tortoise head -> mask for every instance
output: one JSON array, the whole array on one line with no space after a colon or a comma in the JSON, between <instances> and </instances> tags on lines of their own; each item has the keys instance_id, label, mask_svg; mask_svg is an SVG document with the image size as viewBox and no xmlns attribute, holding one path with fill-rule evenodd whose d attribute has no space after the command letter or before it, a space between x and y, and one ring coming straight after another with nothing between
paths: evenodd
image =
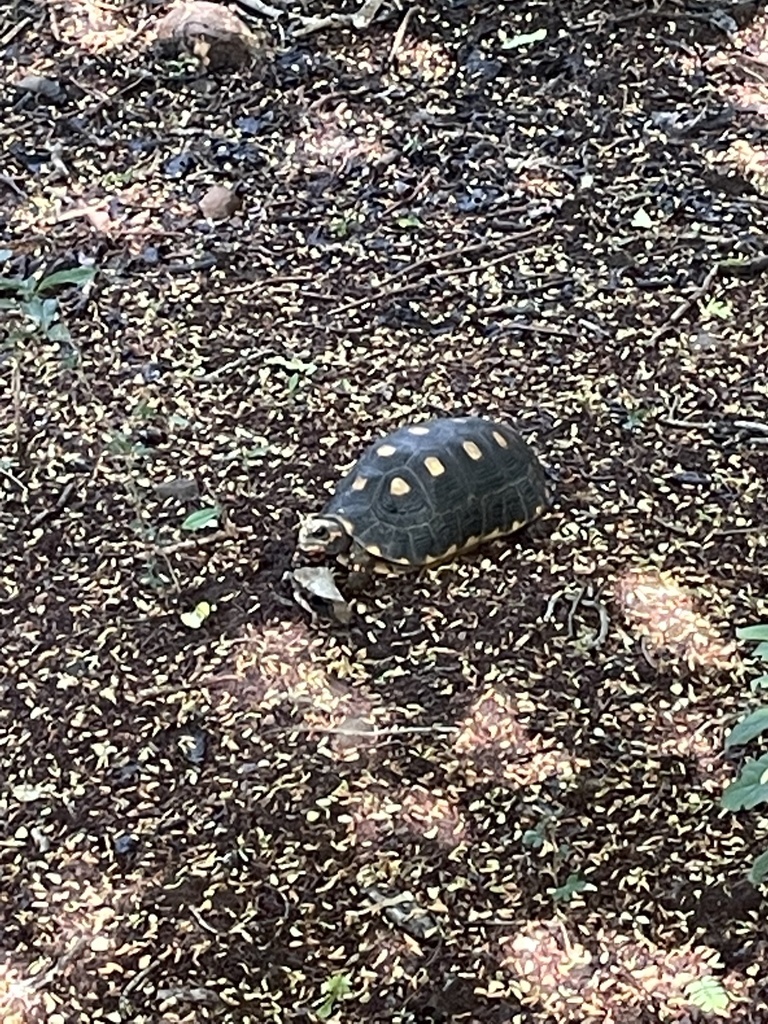
<instances>
[{"instance_id":1,"label":"tortoise head","mask_svg":"<svg viewBox=\"0 0 768 1024\"><path fill-rule=\"evenodd\" d=\"M346 523L338 517L325 515L309 516L300 526L298 537L298 548L304 553L312 556L337 555L348 551L352 542L352 536Z\"/></svg>"}]
</instances>

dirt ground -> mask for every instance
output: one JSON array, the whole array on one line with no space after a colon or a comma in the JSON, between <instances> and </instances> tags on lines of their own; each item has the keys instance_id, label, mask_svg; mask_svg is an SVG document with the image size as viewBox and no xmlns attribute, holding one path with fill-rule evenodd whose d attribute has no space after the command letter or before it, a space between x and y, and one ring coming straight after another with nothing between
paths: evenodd
<instances>
[{"instance_id":1,"label":"dirt ground","mask_svg":"<svg viewBox=\"0 0 768 1024\"><path fill-rule=\"evenodd\" d=\"M768 846L766 815L721 810L720 796L753 748L723 754L723 736L748 705L751 670L734 630L766 619L768 477L768 21L748 3L715 15L705 3L494 2L458 0L383 7L372 25L292 35L297 20L239 13L268 38L266 55L245 68L217 70L146 47L163 6L18 0L0 38L4 60L0 234L5 279L91 265L93 283L56 291L57 311L71 334L17 331L12 309L3 311L0 489L1 767L0 1006L7 1023L384 1021L396 1024L703 1020L768 1021L766 891L746 881L748 865ZM515 421L544 461L557 494L553 510L519 536L422 574L376 580L356 598L348 626L301 609L287 580L300 516L317 509L368 441L409 420L469 412ZM214 184L238 194L222 220L204 216L198 205ZM197 531L181 528L187 516L215 506L219 517Z\"/></svg>"}]
</instances>

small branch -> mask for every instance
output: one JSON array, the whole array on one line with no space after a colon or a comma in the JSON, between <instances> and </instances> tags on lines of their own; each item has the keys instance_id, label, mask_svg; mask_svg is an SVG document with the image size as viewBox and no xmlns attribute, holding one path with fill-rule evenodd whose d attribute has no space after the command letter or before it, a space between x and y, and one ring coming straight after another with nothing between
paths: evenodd
<instances>
[{"instance_id":1,"label":"small branch","mask_svg":"<svg viewBox=\"0 0 768 1024\"><path fill-rule=\"evenodd\" d=\"M751 420L733 420L733 426L737 428L751 431L762 434L768 435L768 424L759 421Z\"/></svg>"},{"instance_id":2,"label":"small branch","mask_svg":"<svg viewBox=\"0 0 768 1024\"><path fill-rule=\"evenodd\" d=\"M16 456L19 465L23 467L25 463L24 452L21 383L21 366L20 357L17 351L13 359L12 366L12 384L13 410Z\"/></svg>"},{"instance_id":3,"label":"small branch","mask_svg":"<svg viewBox=\"0 0 768 1024\"><path fill-rule=\"evenodd\" d=\"M0 39L0 46L6 46L11 43L14 39L30 25L34 22L31 17L25 17L7 31Z\"/></svg>"},{"instance_id":4,"label":"small branch","mask_svg":"<svg viewBox=\"0 0 768 1024\"><path fill-rule=\"evenodd\" d=\"M329 311L328 315L332 316L341 314L364 305L409 292L416 288L453 276L460 276L474 273L478 273L513 257L521 254L526 250L517 248L507 250L502 254L484 262L464 267L448 268L435 272L424 277L395 288L387 288L394 276L387 281L375 292L363 298L352 301ZM517 236L523 238L539 235L541 230L538 226ZM421 261L405 271L416 269L421 263L430 261ZM456 252L461 256L470 250L465 250ZM397 272L399 276L404 272Z\"/></svg>"},{"instance_id":5,"label":"small branch","mask_svg":"<svg viewBox=\"0 0 768 1024\"><path fill-rule=\"evenodd\" d=\"M651 336L651 343L655 344L677 323L683 318L700 299L704 297L720 270L720 264L718 263L712 266L707 273L701 285L697 288L682 302L673 311L664 324Z\"/></svg>"},{"instance_id":6,"label":"small branch","mask_svg":"<svg viewBox=\"0 0 768 1024\"><path fill-rule=\"evenodd\" d=\"M386 63L390 64L394 61L402 46L409 24L414 12L414 7L409 7L404 16L394 36L387 59Z\"/></svg>"},{"instance_id":7,"label":"small branch","mask_svg":"<svg viewBox=\"0 0 768 1024\"><path fill-rule=\"evenodd\" d=\"M209 546L224 540L234 538L236 530L231 527L227 529L223 529L199 538L191 538L166 545L149 545L148 550L155 554L164 556L186 550L194 550L200 547Z\"/></svg>"},{"instance_id":8,"label":"small branch","mask_svg":"<svg viewBox=\"0 0 768 1024\"><path fill-rule=\"evenodd\" d=\"M271 19L276 19L285 14L285 11L279 9L262 2L262 0L238 0L238 3L259 14Z\"/></svg>"},{"instance_id":9,"label":"small branch","mask_svg":"<svg viewBox=\"0 0 768 1024\"><path fill-rule=\"evenodd\" d=\"M359 736L374 739L385 737L393 737L425 734L451 735L459 732L458 727L450 726L408 726L380 729L373 727L369 730L340 727L298 726L276 731L285 734L300 734L311 733L325 735Z\"/></svg>"},{"instance_id":10,"label":"small branch","mask_svg":"<svg viewBox=\"0 0 768 1024\"><path fill-rule=\"evenodd\" d=\"M385 0L366 0L354 14L331 14L323 17L300 18L300 27L294 30L292 34L296 38L301 38L326 28L350 26L358 30L366 29L374 20Z\"/></svg>"}]
</instances>

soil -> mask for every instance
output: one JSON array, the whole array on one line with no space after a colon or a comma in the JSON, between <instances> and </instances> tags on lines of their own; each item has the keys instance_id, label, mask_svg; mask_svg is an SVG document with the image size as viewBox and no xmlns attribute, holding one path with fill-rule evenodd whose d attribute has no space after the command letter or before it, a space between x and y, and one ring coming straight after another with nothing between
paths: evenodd
<instances>
[{"instance_id":1,"label":"soil","mask_svg":"<svg viewBox=\"0 0 768 1024\"><path fill-rule=\"evenodd\" d=\"M331 12L331 1L268 19L237 10L266 45L245 67L205 67L205 54L169 56L149 44L166 5L18 1L1 38L5 69L0 223L5 281L91 267L94 279L48 290L49 307L22 314L18 289L3 289L0 627L2 634L0 1002L7 1022L377 1021L396 1024L697 1021L719 1001L733 1021L768 1021L766 893L745 875L768 844L765 814L721 809L722 793L761 744L724 752L723 737L749 706L755 666L735 629L766 620L768 457L768 20L750 3L715 12L704 3L442 1L382 7L372 24L293 35L299 18ZM299 607L289 582L298 527L371 440L410 421L466 413L514 421L542 458L556 494L554 507L528 530L433 570L375 579L354 596L349 625Z\"/></svg>"}]
</instances>

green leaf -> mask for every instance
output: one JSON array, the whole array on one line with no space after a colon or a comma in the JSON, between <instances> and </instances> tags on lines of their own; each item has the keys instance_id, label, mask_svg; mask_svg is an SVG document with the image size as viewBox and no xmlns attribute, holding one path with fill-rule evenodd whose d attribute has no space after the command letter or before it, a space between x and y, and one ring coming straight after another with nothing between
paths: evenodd
<instances>
[{"instance_id":1,"label":"green leaf","mask_svg":"<svg viewBox=\"0 0 768 1024\"><path fill-rule=\"evenodd\" d=\"M316 1016L321 1020L326 1020L334 1011L335 1003L351 991L350 981L345 974L336 974L323 983L323 990L326 994L324 999L315 1011Z\"/></svg>"},{"instance_id":2,"label":"green leaf","mask_svg":"<svg viewBox=\"0 0 768 1024\"><path fill-rule=\"evenodd\" d=\"M553 899L557 902L569 902L576 895L584 891L595 891L595 886L573 873L568 876L564 885L557 888L553 891Z\"/></svg>"},{"instance_id":3,"label":"green leaf","mask_svg":"<svg viewBox=\"0 0 768 1024\"><path fill-rule=\"evenodd\" d=\"M218 518L220 514L220 509L214 506L198 510L187 516L181 525L181 529L192 532L199 531L210 525L214 525L218 522Z\"/></svg>"},{"instance_id":4,"label":"green leaf","mask_svg":"<svg viewBox=\"0 0 768 1024\"><path fill-rule=\"evenodd\" d=\"M133 451L133 445L130 439L125 435L118 431L113 434L107 446L108 453L116 455L126 455Z\"/></svg>"},{"instance_id":5,"label":"green leaf","mask_svg":"<svg viewBox=\"0 0 768 1024\"><path fill-rule=\"evenodd\" d=\"M25 315L36 323L39 327L44 328L48 325L46 322L47 313L45 305L43 300L37 296L33 296L29 299L20 303L21 308Z\"/></svg>"},{"instance_id":6,"label":"green leaf","mask_svg":"<svg viewBox=\"0 0 768 1024\"><path fill-rule=\"evenodd\" d=\"M759 884L765 879L768 874L768 850L756 858L751 867L748 876L749 880L755 885Z\"/></svg>"},{"instance_id":7,"label":"green leaf","mask_svg":"<svg viewBox=\"0 0 768 1024\"><path fill-rule=\"evenodd\" d=\"M752 759L746 762L738 778L726 788L721 799L721 805L724 809L735 811L742 809L750 809L768 800L768 754L756 760Z\"/></svg>"},{"instance_id":8,"label":"green leaf","mask_svg":"<svg viewBox=\"0 0 768 1024\"><path fill-rule=\"evenodd\" d=\"M737 629L736 634L739 639L750 641L768 641L768 623Z\"/></svg>"},{"instance_id":9,"label":"green leaf","mask_svg":"<svg viewBox=\"0 0 768 1024\"><path fill-rule=\"evenodd\" d=\"M722 319L728 319L732 316L733 308L732 303L728 300L719 300L712 297L704 308L702 315L716 317Z\"/></svg>"},{"instance_id":10,"label":"green leaf","mask_svg":"<svg viewBox=\"0 0 768 1024\"><path fill-rule=\"evenodd\" d=\"M51 325L51 326L47 333L49 340L61 342L69 342L71 339L71 335L67 327L62 322L58 322Z\"/></svg>"},{"instance_id":11,"label":"green leaf","mask_svg":"<svg viewBox=\"0 0 768 1024\"><path fill-rule=\"evenodd\" d=\"M760 642L754 649L752 653L763 660L768 660L768 642Z\"/></svg>"},{"instance_id":12,"label":"green leaf","mask_svg":"<svg viewBox=\"0 0 768 1024\"><path fill-rule=\"evenodd\" d=\"M288 394L291 395L297 390L299 382L299 373L293 373L289 378L287 386Z\"/></svg>"},{"instance_id":13,"label":"green leaf","mask_svg":"<svg viewBox=\"0 0 768 1024\"><path fill-rule=\"evenodd\" d=\"M47 276L40 281L36 290L39 293L58 287L65 285L83 285L92 281L95 276L95 268L91 267L78 267L73 269L59 271Z\"/></svg>"},{"instance_id":14,"label":"green leaf","mask_svg":"<svg viewBox=\"0 0 768 1024\"><path fill-rule=\"evenodd\" d=\"M350 982L346 975L342 974L337 974L329 978L325 985L326 990L333 999L338 999L349 993L351 990Z\"/></svg>"},{"instance_id":15,"label":"green leaf","mask_svg":"<svg viewBox=\"0 0 768 1024\"><path fill-rule=\"evenodd\" d=\"M744 745L768 729L768 706L763 706L750 713L735 726L726 738L725 743L725 748Z\"/></svg>"},{"instance_id":16,"label":"green leaf","mask_svg":"<svg viewBox=\"0 0 768 1024\"><path fill-rule=\"evenodd\" d=\"M540 832L534 829L535 830L527 830L523 833L521 841L524 848L539 849L543 846L544 838Z\"/></svg>"},{"instance_id":17,"label":"green leaf","mask_svg":"<svg viewBox=\"0 0 768 1024\"><path fill-rule=\"evenodd\" d=\"M705 1013L713 1013L719 1015L727 1016L732 1000L730 995L718 979L712 976L706 976L690 983L685 989L685 996L690 1003L700 1009Z\"/></svg>"},{"instance_id":18,"label":"green leaf","mask_svg":"<svg viewBox=\"0 0 768 1024\"><path fill-rule=\"evenodd\" d=\"M334 1006L334 1001L332 997L328 995L318 1007L315 1012L315 1014L319 1020L327 1020L333 1012Z\"/></svg>"},{"instance_id":19,"label":"green leaf","mask_svg":"<svg viewBox=\"0 0 768 1024\"><path fill-rule=\"evenodd\" d=\"M751 693L756 694L762 690L768 689L768 674L763 674L753 679L750 684Z\"/></svg>"},{"instance_id":20,"label":"green leaf","mask_svg":"<svg viewBox=\"0 0 768 1024\"><path fill-rule=\"evenodd\" d=\"M396 222L398 227L405 229L410 228L417 228L423 226L423 222L419 217L414 214L408 214L397 218Z\"/></svg>"},{"instance_id":21,"label":"green leaf","mask_svg":"<svg viewBox=\"0 0 768 1024\"><path fill-rule=\"evenodd\" d=\"M25 289L25 282L19 278L4 278L0 277L0 290L19 292L23 292Z\"/></svg>"}]
</instances>

